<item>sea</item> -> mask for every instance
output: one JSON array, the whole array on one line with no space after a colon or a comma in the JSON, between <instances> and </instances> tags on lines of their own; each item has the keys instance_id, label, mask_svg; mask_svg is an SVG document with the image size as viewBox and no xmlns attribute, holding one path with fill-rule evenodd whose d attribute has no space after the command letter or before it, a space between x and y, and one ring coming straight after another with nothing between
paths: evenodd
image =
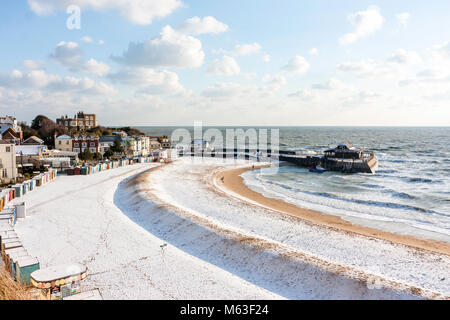
<instances>
[{"instance_id":1,"label":"sea","mask_svg":"<svg viewBox=\"0 0 450 320\"><path fill-rule=\"evenodd\" d=\"M349 141L354 145L374 152L379 160L379 170L374 174L349 174L337 172L313 173L307 169L294 166L284 166L275 171L270 169L250 171L243 174L244 181L252 189L269 197L280 199L299 206L338 216L350 222L386 231L442 241L450 243L450 127L259 127L255 130L267 129L270 137L270 130L279 129L279 145L281 150L289 150L304 154L317 154L344 141ZM136 127L147 134L154 135L171 135L173 131L182 127ZM224 133L226 129L237 129L237 127L215 127ZM185 127L192 135L193 128ZM203 131L211 128L204 126Z\"/></svg>"}]
</instances>

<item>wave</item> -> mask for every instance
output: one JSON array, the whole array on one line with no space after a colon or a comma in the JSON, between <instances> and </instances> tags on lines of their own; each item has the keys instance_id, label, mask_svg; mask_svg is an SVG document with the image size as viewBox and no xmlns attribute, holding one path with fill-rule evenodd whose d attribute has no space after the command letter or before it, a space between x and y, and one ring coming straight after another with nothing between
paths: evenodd
<instances>
[{"instance_id":1,"label":"wave","mask_svg":"<svg viewBox=\"0 0 450 320\"><path fill-rule=\"evenodd\" d=\"M303 190L281 183L264 179L257 177L260 183L274 185L287 190L307 195L326 198L344 202L357 204L369 206L374 206L382 208L396 209L413 211L423 213L444 216L448 217L449 215L444 213L433 210L411 205L392 202L384 201L371 200L367 200L351 198L346 198L330 193L326 192L322 192ZM399 192L392 190L387 190L387 192L395 197L399 198L412 200L415 197L403 192Z\"/></svg>"}]
</instances>

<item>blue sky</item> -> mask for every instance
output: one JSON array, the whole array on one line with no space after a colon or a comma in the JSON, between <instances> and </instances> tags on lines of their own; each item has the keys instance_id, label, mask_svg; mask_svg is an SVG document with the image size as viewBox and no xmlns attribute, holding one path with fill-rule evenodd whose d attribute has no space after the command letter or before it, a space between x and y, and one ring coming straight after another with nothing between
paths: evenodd
<instances>
[{"instance_id":1,"label":"blue sky","mask_svg":"<svg viewBox=\"0 0 450 320\"><path fill-rule=\"evenodd\" d=\"M28 122L40 112L53 117L82 110L96 112L103 125L191 125L195 119L210 125L450 125L450 77L450 1L324 1L257 0L233 1L150 0L142 7L137 0L133 11L125 0L89 1L23 0L2 2L0 39L3 44L0 56L0 106L2 114L12 114ZM81 12L81 30L70 30L65 26L69 15L65 11L69 4L79 5ZM137 48L129 49L130 42L138 44ZM188 22L191 30L180 28ZM208 24L204 17L211 17Z\"/></svg>"}]
</instances>

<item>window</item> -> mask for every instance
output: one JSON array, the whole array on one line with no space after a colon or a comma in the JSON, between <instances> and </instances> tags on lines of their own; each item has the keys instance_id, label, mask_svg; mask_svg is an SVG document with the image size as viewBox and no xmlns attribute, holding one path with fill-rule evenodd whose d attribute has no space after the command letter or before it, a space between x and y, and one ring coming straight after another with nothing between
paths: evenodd
<instances>
[{"instance_id":1,"label":"window","mask_svg":"<svg viewBox=\"0 0 450 320\"><path fill-rule=\"evenodd\" d=\"M62 143L61 139L60 141L59 139L58 144L61 145Z\"/></svg>"},{"instance_id":2,"label":"window","mask_svg":"<svg viewBox=\"0 0 450 320\"><path fill-rule=\"evenodd\" d=\"M74 143L74 147L78 147L77 148L79 147L79 143Z\"/></svg>"},{"instance_id":3,"label":"window","mask_svg":"<svg viewBox=\"0 0 450 320\"><path fill-rule=\"evenodd\" d=\"M11 147L6 147L6 152L11 152Z\"/></svg>"},{"instance_id":4,"label":"window","mask_svg":"<svg viewBox=\"0 0 450 320\"><path fill-rule=\"evenodd\" d=\"M87 143L85 142L83 142L82 145L82 147L87 147Z\"/></svg>"},{"instance_id":5,"label":"window","mask_svg":"<svg viewBox=\"0 0 450 320\"><path fill-rule=\"evenodd\" d=\"M93 142L91 142L90 145L91 147L95 147L95 143Z\"/></svg>"},{"instance_id":6,"label":"window","mask_svg":"<svg viewBox=\"0 0 450 320\"><path fill-rule=\"evenodd\" d=\"M70 141L68 139L66 142L66 145L69 145L70 143Z\"/></svg>"}]
</instances>

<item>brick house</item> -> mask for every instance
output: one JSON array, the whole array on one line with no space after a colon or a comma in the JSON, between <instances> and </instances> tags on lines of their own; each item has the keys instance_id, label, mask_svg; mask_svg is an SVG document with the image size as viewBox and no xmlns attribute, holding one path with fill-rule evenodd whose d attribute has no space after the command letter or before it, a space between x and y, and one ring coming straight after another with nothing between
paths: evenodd
<instances>
[{"instance_id":1,"label":"brick house","mask_svg":"<svg viewBox=\"0 0 450 320\"><path fill-rule=\"evenodd\" d=\"M74 135L73 139L72 140L72 151L77 153L84 152L87 148L91 153L95 153L99 152L99 138L98 136L78 135Z\"/></svg>"}]
</instances>

